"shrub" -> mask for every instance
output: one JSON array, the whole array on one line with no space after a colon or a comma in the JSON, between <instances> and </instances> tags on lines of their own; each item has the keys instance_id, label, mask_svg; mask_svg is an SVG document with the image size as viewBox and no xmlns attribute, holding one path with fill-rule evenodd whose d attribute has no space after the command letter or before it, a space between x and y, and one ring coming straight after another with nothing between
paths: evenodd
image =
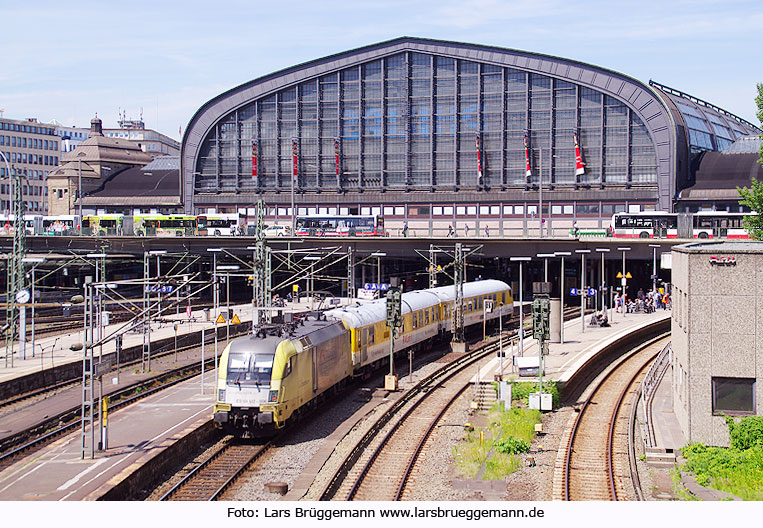
<instances>
[{"instance_id":1,"label":"shrub","mask_svg":"<svg viewBox=\"0 0 763 528\"><path fill-rule=\"evenodd\" d=\"M524 440L516 438L512 436L509 436L498 441L494 444L496 451L507 454L519 454L528 452L530 449L530 444Z\"/></svg>"},{"instance_id":2,"label":"shrub","mask_svg":"<svg viewBox=\"0 0 763 528\"><path fill-rule=\"evenodd\" d=\"M763 447L763 416L751 416L742 418L739 422L735 422L732 417L726 416L726 421L729 428L730 440L730 445L731 449L746 450L756 446Z\"/></svg>"}]
</instances>

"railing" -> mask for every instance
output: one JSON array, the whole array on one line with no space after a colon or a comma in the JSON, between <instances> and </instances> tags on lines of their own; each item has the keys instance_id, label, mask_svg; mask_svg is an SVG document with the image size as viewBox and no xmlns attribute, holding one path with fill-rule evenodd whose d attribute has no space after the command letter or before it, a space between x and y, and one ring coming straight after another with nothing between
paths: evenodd
<instances>
[{"instance_id":1,"label":"railing","mask_svg":"<svg viewBox=\"0 0 763 528\"><path fill-rule=\"evenodd\" d=\"M641 400L644 419L643 426L643 436L646 447L653 447L655 444L654 425L651 419L651 409L653 397L668 367L672 362L672 346L670 341L658 355L654 362L645 375L641 387Z\"/></svg>"}]
</instances>

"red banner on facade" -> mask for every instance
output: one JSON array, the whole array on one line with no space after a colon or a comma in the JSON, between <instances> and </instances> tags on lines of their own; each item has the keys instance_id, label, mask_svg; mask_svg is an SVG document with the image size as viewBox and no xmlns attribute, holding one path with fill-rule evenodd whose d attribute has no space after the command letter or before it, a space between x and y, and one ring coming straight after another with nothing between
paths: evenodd
<instances>
[{"instance_id":1,"label":"red banner on facade","mask_svg":"<svg viewBox=\"0 0 763 528\"><path fill-rule=\"evenodd\" d=\"M295 182L298 174L298 142L296 138L292 138L292 146L293 168L293 175Z\"/></svg>"},{"instance_id":2,"label":"red banner on facade","mask_svg":"<svg viewBox=\"0 0 763 528\"><path fill-rule=\"evenodd\" d=\"M340 143L338 138L335 138L334 142L335 158L335 166L336 176L339 177L340 175Z\"/></svg>"},{"instance_id":3,"label":"red banner on facade","mask_svg":"<svg viewBox=\"0 0 763 528\"><path fill-rule=\"evenodd\" d=\"M477 163L478 183L481 183L483 178L483 174L481 160L481 151L480 136L476 134L475 140L476 138L476 145Z\"/></svg>"},{"instance_id":4,"label":"red banner on facade","mask_svg":"<svg viewBox=\"0 0 763 528\"><path fill-rule=\"evenodd\" d=\"M531 177L532 175L529 158L529 151L528 153L529 145L528 147L529 141L527 132L525 132L524 139L524 143L526 163L526 177Z\"/></svg>"},{"instance_id":5,"label":"red banner on facade","mask_svg":"<svg viewBox=\"0 0 763 528\"><path fill-rule=\"evenodd\" d=\"M258 147L257 142L253 140L252 143L252 176L256 177L258 174Z\"/></svg>"},{"instance_id":6,"label":"red banner on facade","mask_svg":"<svg viewBox=\"0 0 763 528\"><path fill-rule=\"evenodd\" d=\"M584 164L582 160L578 139L577 133L573 133L574 144L575 148L575 159L576 163L575 176L585 175L585 169Z\"/></svg>"}]
</instances>

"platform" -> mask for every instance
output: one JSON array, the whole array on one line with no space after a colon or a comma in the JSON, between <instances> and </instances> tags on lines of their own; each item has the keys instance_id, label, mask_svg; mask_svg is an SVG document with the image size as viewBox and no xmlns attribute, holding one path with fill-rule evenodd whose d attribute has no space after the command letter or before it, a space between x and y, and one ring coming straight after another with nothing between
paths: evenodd
<instances>
[{"instance_id":1,"label":"platform","mask_svg":"<svg viewBox=\"0 0 763 528\"><path fill-rule=\"evenodd\" d=\"M580 317L564 322L564 343L549 343L549 354L544 357L544 379L565 383L590 359L610 344L638 329L662 320L669 319L671 312L667 310L659 310L650 314L638 313L614 314L609 327L594 327L587 325L591 315L586 316L586 325L583 331ZM538 376L519 376L512 357L535 358L534 364L537 369L538 343L534 338L526 337L524 341L524 350L520 351L518 346L505 345L503 369L504 378L509 378L521 381L536 381ZM493 380L495 375L499 375L501 370L499 357L492 357L488 363L481 366L480 381Z\"/></svg>"}]
</instances>

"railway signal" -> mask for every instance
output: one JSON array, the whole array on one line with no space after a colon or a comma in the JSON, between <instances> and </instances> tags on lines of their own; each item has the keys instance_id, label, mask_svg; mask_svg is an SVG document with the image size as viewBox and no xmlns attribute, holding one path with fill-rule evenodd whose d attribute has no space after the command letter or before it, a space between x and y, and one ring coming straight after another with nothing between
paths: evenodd
<instances>
[{"instance_id":1,"label":"railway signal","mask_svg":"<svg viewBox=\"0 0 763 528\"><path fill-rule=\"evenodd\" d=\"M402 316L401 312L402 302L402 292L397 288L391 288L387 291L386 302L386 318L387 324L390 330L390 371L389 375L385 376L385 390L397 390L397 377L394 373L394 339L397 328L402 327Z\"/></svg>"}]
</instances>

